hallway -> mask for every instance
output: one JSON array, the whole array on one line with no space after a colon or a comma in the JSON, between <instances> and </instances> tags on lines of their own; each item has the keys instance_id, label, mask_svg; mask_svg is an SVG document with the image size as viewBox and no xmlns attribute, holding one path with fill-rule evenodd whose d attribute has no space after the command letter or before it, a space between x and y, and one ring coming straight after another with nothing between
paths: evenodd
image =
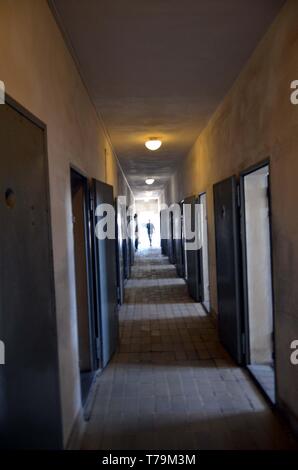
<instances>
[{"instance_id":1,"label":"hallway","mask_svg":"<svg viewBox=\"0 0 298 470\"><path fill-rule=\"evenodd\" d=\"M121 340L119 350L103 373L99 376L90 420L87 424L82 449L233 449L295 449L294 441L285 427L274 414L253 383L245 370L235 366L219 343L215 326L211 318L205 314L200 304L194 303L188 295L184 280L177 277L174 266L169 264L167 258L160 255L160 250L151 249L141 252L136 258L131 279L127 282L125 303L120 310Z\"/></svg>"}]
</instances>

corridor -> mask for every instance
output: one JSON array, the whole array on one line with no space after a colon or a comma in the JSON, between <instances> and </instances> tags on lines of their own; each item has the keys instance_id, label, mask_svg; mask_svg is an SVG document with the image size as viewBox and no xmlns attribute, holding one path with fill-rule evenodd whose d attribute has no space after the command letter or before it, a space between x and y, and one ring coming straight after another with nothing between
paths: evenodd
<instances>
[{"instance_id":1,"label":"corridor","mask_svg":"<svg viewBox=\"0 0 298 470\"><path fill-rule=\"evenodd\" d=\"M295 449L295 443L288 429L272 411L255 386L245 370L235 366L219 343L216 328L210 316L206 315L200 304L194 303L189 296L184 280L177 277L174 266L170 265L167 258L162 256L158 248L141 252L136 258L131 279L127 282L125 303L120 310L120 324L121 338L119 350L103 373L98 377L90 420L87 424L82 449L190 449Z\"/></svg>"}]
</instances>

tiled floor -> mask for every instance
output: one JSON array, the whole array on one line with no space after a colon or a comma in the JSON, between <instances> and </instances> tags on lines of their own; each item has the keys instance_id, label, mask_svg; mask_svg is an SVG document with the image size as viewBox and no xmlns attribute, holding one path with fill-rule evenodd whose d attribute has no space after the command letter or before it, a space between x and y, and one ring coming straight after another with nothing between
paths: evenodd
<instances>
[{"instance_id":1,"label":"tiled floor","mask_svg":"<svg viewBox=\"0 0 298 470\"><path fill-rule=\"evenodd\" d=\"M133 277L127 284L126 301L120 312L121 330L121 342L119 350L107 368L99 378L91 418L87 425L82 448L87 449L279 449L294 448L295 444L287 429L272 412L246 372L233 364L219 343L215 326L200 306L189 298L184 281L177 278L174 267L168 264L167 259L159 254L159 250L153 249L138 255L133 271Z\"/></svg>"},{"instance_id":2,"label":"tiled floor","mask_svg":"<svg viewBox=\"0 0 298 470\"><path fill-rule=\"evenodd\" d=\"M252 374L262 387L264 391L270 399L272 403L276 403L275 390L275 376L273 367L270 365L263 365L253 364L248 366L248 367Z\"/></svg>"}]
</instances>

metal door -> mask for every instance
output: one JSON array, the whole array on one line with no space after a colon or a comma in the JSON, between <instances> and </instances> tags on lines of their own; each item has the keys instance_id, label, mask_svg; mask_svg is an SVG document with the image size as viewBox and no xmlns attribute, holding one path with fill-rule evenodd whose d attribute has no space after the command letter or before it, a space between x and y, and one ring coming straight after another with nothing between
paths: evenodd
<instances>
[{"instance_id":1,"label":"metal door","mask_svg":"<svg viewBox=\"0 0 298 470\"><path fill-rule=\"evenodd\" d=\"M184 255L183 251L182 230L182 226L183 218L181 214L182 214L182 204L180 204L180 213L174 214L174 218L175 234L178 235L174 241L175 245L176 261L176 268L178 276L183 278L185 274L184 271Z\"/></svg>"},{"instance_id":2,"label":"metal door","mask_svg":"<svg viewBox=\"0 0 298 470\"><path fill-rule=\"evenodd\" d=\"M128 221L128 226L129 230L128 234L129 254L129 268L130 276L131 278L132 271L132 267L134 264L134 251L133 234L134 222L133 215L128 215L127 219Z\"/></svg>"},{"instance_id":3,"label":"metal door","mask_svg":"<svg viewBox=\"0 0 298 470\"><path fill-rule=\"evenodd\" d=\"M96 237L95 230L96 225L101 218L96 216L96 208L101 204L108 204L114 207L113 187L105 183L93 179L94 220L95 254L95 268L96 272L95 281L96 300L100 331L102 367L105 367L108 363L116 349L118 341L118 333L119 329L118 324L117 289L116 266L116 252L115 233L113 238L100 239ZM115 224L114 213L110 223Z\"/></svg>"},{"instance_id":4,"label":"metal door","mask_svg":"<svg viewBox=\"0 0 298 470\"><path fill-rule=\"evenodd\" d=\"M215 224L216 252L217 280L218 304L219 328L220 339L222 343L237 363L242 363L242 353L241 340L242 336L241 305L241 280L240 257L240 238L239 219L237 197L237 186L236 177L234 176L214 185L214 202Z\"/></svg>"},{"instance_id":5,"label":"metal door","mask_svg":"<svg viewBox=\"0 0 298 470\"><path fill-rule=\"evenodd\" d=\"M174 265L176 262L175 248L174 231L174 218L173 213L171 210L169 213L169 232L168 245L168 249L169 259L170 263Z\"/></svg>"},{"instance_id":6,"label":"metal door","mask_svg":"<svg viewBox=\"0 0 298 470\"><path fill-rule=\"evenodd\" d=\"M125 228L126 234L126 238L127 258L127 278L128 280L131 276L131 263L130 244L129 231L130 217L128 214L128 207L127 205L126 210L124 216L124 221L126 225Z\"/></svg>"},{"instance_id":7,"label":"metal door","mask_svg":"<svg viewBox=\"0 0 298 470\"><path fill-rule=\"evenodd\" d=\"M164 209L160 211L160 220L161 240L161 249L162 255L167 256L168 254L168 232L169 232L167 224L167 218L165 214L166 214L166 209Z\"/></svg>"},{"instance_id":8,"label":"metal door","mask_svg":"<svg viewBox=\"0 0 298 470\"><path fill-rule=\"evenodd\" d=\"M122 219L121 198L117 197L116 200L116 253L117 275L118 301L119 304L122 305L124 301L124 269L123 250L123 246L122 223Z\"/></svg>"},{"instance_id":9,"label":"metal door","mask_svg":"<svg viewBox=\"0 0 298 470\"><path fill-rule=\"evenodd\" d=\"M85 405L97 369L99 360L98 353L96 321L94 306L93 279L93 261L90 230L91 222L91 218L89 202L89 187L87 178L71 167L72 220L73 225L75 274L76 280L76 296L77 310L79 365L80 371L82 404Z\"/></svg>"},{"instance_id":10,"label":"metal door","mask_svg":"<svg viewBox=\"0 0 298 470\"><path fill-rule=\"evenodd\" d=\"M199 268L201 273L202 289L202 303L206 311L209 312L210 310L210 296L209 273L209 266L208 243L208 230L207 223L208 225L207 216L207 198L206 193L199 194L200 212L200 247L199 261L200 265Z\"/></svg>"},{"instance_id":11,"label":"metal door","mask_svg":"<svg viewBox=\"0 0 298 470\"><path fill-rule=\"evenodd\" d=\"M0 340L5 343L6 363L0 366L0 447L53 449L62 447L62 432L58 367L57 336L50 223L45 128L40 124L35 123L24 110L17 111L16 107L6 104L0 106L0 218L1 224L0 241Z\"/></svg>"},{"instance_id":12,"label":"metal door","mask_svg":"<svg viewBox=\"0 0 298 470\"><path fill-rule=\"evenodd\" d=\"M201 273L199 269L199 249L186 249L187 267L187 282L189 293L194 300L198 302L202 301L201 286ZM195 196L188 197L184 201L184 205L191 205L191 213L184 211L185 225L189 224L189 225L194 233L196 229L196 223L195 219L196 215L196 203L197 201ZM190 240L186 240L186 247L189 242L194 242L194 237ZM186 219L190 217L190 221Z\"/></svg>"}]
</instances>

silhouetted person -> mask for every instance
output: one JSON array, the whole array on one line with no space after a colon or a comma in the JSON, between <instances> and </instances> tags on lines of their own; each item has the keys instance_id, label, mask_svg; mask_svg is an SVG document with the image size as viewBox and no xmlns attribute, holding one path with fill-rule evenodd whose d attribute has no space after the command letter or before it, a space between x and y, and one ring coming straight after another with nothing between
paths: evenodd
<instances>
[{"instance_id":1,"label":"silhouetted person","mask_svg":"<svg viewBox=\"0 0 298 470\"><path fill-rule=\"evenodd\" d=\"M151 223L150 218L146 226L149 240L150 244L151 247L152 245L152 236L155 229L154 225Z\"/></svg>"}]
</instances>

